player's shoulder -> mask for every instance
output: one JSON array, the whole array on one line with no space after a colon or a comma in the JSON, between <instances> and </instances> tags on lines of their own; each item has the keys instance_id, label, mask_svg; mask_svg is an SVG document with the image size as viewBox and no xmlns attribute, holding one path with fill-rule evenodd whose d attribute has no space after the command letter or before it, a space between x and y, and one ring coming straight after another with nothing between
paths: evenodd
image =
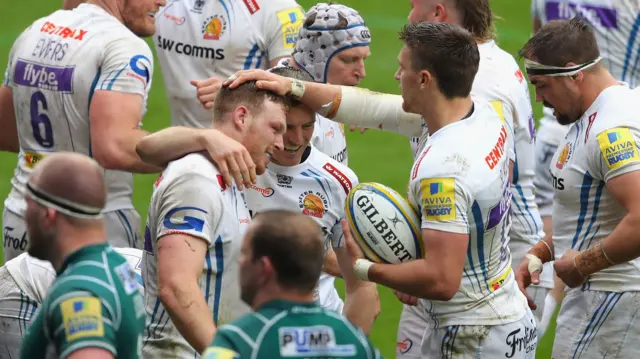
<instances>
[{"instance_id":1,"label":"player's shoulder","mask_svg":"<svg viewBox=\"0 0 640 359\"><path fill-rule=\"evenodd\" d=\"M525 77L513 56L498 46L492 39L491 41L479 45L480 61L478 72L474 82L472 92L474 95L483 94L490 100L503 100L513 98L513 96L526 94L526 92L518 91L514 91L517 89L524 89L527 85Z\"/></svg>"},{"instance_id":2,"label":"player's shoulder","mask_svg":"<svg viewBox=\"0 0 640 359\"><path fill-rule=\"evenodd\" d=\"M185 176L202 176L217 183L217 178L220 174L220 170L203 155L199 153L192 153L169 163L167 167L163 172L161 176L161 180L157 181L159 187L180 179Z\"/></svg>"},{"instance_id":3,"label":"player's shoulder","mask_svg":"<svg viewBox=\"0 0 640 359\"><path fill-rule=\"evenodd\" d=\"M587 127L586 132L597 135L603 132L617 128L627 128L636 132L640 131L640 123L634 110L640 100L640 91L635 91L625 86L613 86L608 88L596 99L596 103L592 107L584 121Z\"/></svg>"},{"instance_id":4,"label":"player's shoulder","mask_svg":"<svg viewBox=\"0 0 640 359\"><path fill-rule=\"evenodd\" d=\"M258 14L261 10L265 16L270 16L286 10L299 12L305 15L301 5L295 0L247 0L244 2L251 4L251 8L255 8L256 6L260 9L254 13Z\"/></svg>"},{"instance_id":5,"label":"player's shoulder","mask_svg":"<svg viewBox=\"0 0 640 359\"><path fill-rule=\"evenodd\" d=\"M312 147L313 155L310 159L310 165L318 170L321 175L339 186L345 193L345 195L349 193L352 188L359 182L357 176L353 170L341 163L333 159L319 150Z\"/></svg>"}]
</instances>

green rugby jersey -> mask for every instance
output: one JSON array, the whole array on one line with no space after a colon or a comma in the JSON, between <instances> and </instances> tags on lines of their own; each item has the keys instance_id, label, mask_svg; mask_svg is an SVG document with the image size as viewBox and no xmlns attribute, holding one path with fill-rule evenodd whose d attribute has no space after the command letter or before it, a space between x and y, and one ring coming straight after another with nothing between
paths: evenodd
<instances>
[{"instance_id":1,"label":"green rugby jersey","mask_svg":"<svg viewBox=\"0 0 640 359\"><path fill-rule=\"evenodd\" d=\"M276 300L265 304L258 311L246 315L229 324L220 326L212 343L203 354L203 359L267 359L290 358L312 358L316 359L329 358L376 359L381 357L379 351L373 347L367 337L340 314L326 310L313 303L298 303L281 300Z\"/></svg>"},{"instance_id":2,"label":"green rugby jersey","mask_svg":"<svg viewBox=\"0 0 640 359\"><path fill-rule=\"evenodd\" d=\"M21 358L28 359L51 358L65 358L76 350L88 347L96 347L108 350L117 358L140 358L142 337L145 321L143 298L134 272L124 257L116 253L108 243L84 247L70 255L64 263L24 337L21 348Z\"/></svg>"}]
</instances>

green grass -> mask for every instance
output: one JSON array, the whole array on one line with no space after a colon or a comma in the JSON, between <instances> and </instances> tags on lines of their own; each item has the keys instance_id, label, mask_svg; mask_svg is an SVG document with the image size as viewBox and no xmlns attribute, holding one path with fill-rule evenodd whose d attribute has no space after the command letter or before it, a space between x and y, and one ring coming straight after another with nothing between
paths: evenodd
<instances>
[{"instance_id":1,"label":"green grass","mask_svg":"<svg viewBox=\"0 0 640 359\"><path fill-rule=\"evenodd\" d=\"M397 66L396 57L401 45L397 38L397 32L406 21L410 6L408 0L399 0L393 3L383 0L344 0L340 2L358 9L371 29L373 43L371 47L372 55L367 64L368 77L364 79L362 86L379 91L399 94L398 83L392 78ZM407 139L397 135L368 130L367 134L352 133L348 135L350 165L362 181L374 181L386 184L404 193L412 161ZM500 18L496 20L499 44L513 55L528 38L531 28L529 1L503 0L493 0L492 4L495 14ZM56 10L61 1L36 0L28 2L17 1L6 7L0 17L3 31L0 35L0 58L6 59L13 42L20 32L35 19ZM380 295L382 310L371 335L373 342L379 347L386 358L394 358L397 326L401 305L388 289L380 287ZM169 125L169 109L164 90L164 84L157 61L149 102L149 110L144 120L144 128L149 131L156 131ZM134 203L144 221L155 175L136 175L135 180ZM10 189L10 181L16 161L15 154L0 153L0 198L5 198ZM538 358L550 358L552 338L549 334L538 346ZM315 2L302 0L301 3L306 10ZM536 115L540 116L541 107L535 105Z\"/></svg>"}]
</instances>

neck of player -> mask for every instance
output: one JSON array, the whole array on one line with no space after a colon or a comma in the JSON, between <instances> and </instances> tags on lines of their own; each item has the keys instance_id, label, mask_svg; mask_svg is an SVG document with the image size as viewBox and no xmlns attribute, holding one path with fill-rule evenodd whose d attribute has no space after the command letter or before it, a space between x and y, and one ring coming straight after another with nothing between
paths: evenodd
<instances>
[{"instance_id":1,"label":"neck of player","mask_svg":"<svg viewBox=\"0 0 640 359\"><path fill-rule=\"evenodd\" d=\"M581 113L584 114L603 91L612 86L622 85L603 67L590 72L585 71L583 80L580 87L581 101Z\"/></svg>"},{"instance_id":2,"label":"neck of player","mask_svg":"<svg viewBox=\"0 0 640 359\"><path fill-rule=\"evenodd\" d=\"M96 225L94 226L79 228L71 226L61 226L57 229L56 240L56 250L51 252L49 260L57 272L60 270L64 262L70 255L83 248L88 246L106 243L106 235L103 225Z\"/></svg>"},{"instance_id":3,"label":"neck of player","mask_svg":"<svg viewBox=\"0 0 640 359\"><path fill-rule=\"evenodd\" d=\"M123 22L123 20L121 14L117 9L118 5L113 2L115 1L109 0L87 0L86 3L95 5L105 10L106 12L115 17L121 22Z\"/></svg>"},{"instance_id":4,"label":"neck of player","mask_svg":"<svg viewBox=\"0 0 640 359\"><path fill-rule=\"evenodd\" d=\"M257 293L251 305L252 309L256 311L267 303L276 300L283 300L298 303L313 303L314 301L313 292L303 293L295 290L285 289L278 286L269 286L264 288Z\"/></svg>"},{"instance_id":5,"label":"neck of player","mask_svg":"<svg viewBox=\"0 0 640 359\"><path fill-rule=\"evenodd\" d=\"M462 98L458 97L452 99L448 99L441 95L434 100L425 105L421 113L428 128L429 134L430 136L442 128L452 123L459 121L468 117L473 107L473 102L470 96Z\"/></svg>"}]
</instances>

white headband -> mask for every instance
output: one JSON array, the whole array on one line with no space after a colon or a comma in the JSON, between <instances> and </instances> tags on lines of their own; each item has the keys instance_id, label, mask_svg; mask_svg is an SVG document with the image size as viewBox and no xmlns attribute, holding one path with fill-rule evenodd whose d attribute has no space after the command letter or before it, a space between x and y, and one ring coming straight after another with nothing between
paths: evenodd
<instances>
[{"instance_id":1,"label":"white headband","mask_svg":"<svg viewBox=\"0 0 640 359\"><path fill-rule=\"evenodd\" d=\"M45 207L54 209L68 216L85 219L98 219L102 218L101 209L96 207L83 205L48 193L31 184L27 183L26 187L29 197L41 205Z\"/></svg>"},{"instance_id":2,"label":"white headband","mask_svg":"<svg viewBox=\"0 0 640 359\"><path fill-rule=\"evenodd\" d=\"M327 79L328 64L334 55L350 48L369 45L371 40L371 34L364 21L357 11L344 5L320 3L311 8L307 13L306 18L315 15L313 25L301 27L293 54L293 58L296 64L311 75L316 82L326 83ZM339 24L346 21L346 26L335 29Z\"/></svg>"},{"instance_id":3,"label":"white headband","mask_svg":"<svg viewBox=\"0 0 640 359\"><path fill-rule=\"evenodd\" d=\"M603 57L599 57L591 61L579 65L568 67L560 67L540 64L540 63L527 59L525 59L525 68L528 75L541 75L554 77L565 76L572 76L579 72L587 69L593 66L599 62Z\"/></svg>"}]
</instances>

